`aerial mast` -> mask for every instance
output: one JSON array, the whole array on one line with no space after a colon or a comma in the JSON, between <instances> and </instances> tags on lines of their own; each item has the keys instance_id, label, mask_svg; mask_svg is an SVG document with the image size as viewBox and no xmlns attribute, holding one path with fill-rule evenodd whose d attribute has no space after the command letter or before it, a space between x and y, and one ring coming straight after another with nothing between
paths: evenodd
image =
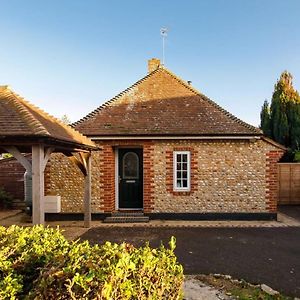
<instances>
[{"instance_id":1,"label":"aerial mast","mask_svg":"<svg viewBox=\"0 0 300 300\"><path fill-rule=\"evenodd\" d=\"M165 63L165 40L167 36L168 29L164 27L165 28L161 28L160 31L162 38L162 65L166 64Z\"/></svg>"}]
</instances>

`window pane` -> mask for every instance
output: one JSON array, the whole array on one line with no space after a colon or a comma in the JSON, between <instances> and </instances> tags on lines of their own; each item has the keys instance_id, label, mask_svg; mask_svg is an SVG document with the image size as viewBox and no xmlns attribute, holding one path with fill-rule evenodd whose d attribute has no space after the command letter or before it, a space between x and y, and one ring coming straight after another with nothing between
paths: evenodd
<instances>
[{"instance_id":1,"label":"window pane","mask_svg":"<svg viewBox=\"0 0 300 300\"><path fill-rule=\"evenodd\" d=\"M182 187L181 182L181 180L177 180L177 186L178 188Z\"/></svg>"},{"instance_id":2,"label":"window pane","mask_svg":"<svg viewBox=\"0 0 300 300\"><path fill-rule=\"evenodd\" d=\"M182 173L182 177L183 179L187 179L187 171L183 171Z\"/></svg>"},{"instance_id":3,"label":"window pane","mask_svg":"<svg viewBox=\"0 0 300 300\"><path fill-rule=\"evenodd\" d=\"M177 179L178 179L182 178L181 174L183 174L179 171L177 171Z\"/></svg>"},{"instance_id":4,"label":"window pane","mask_svg":"<svg viewBox=\"0 0 300 300\"><path fill-rule=\"evenodd\" d=\"M187 170L187 163L184 163L182 166L182 170Z\"/></svg>"},{"instance_id":5,"label":"window pane","mask_svg":"<svg viewBox=\"0 0 300 300\"><path fill-rule=\"evenodd\" d=\"M138 179L139 175L139 159L137 154L133 152L129 152L125 154L123 158L123 178L128 179Z\"/></svg>"},{"instance_id":6,"label":"window pane","mask_svg":"<svg viewBox=\"0 0 300 300\"><path fill-rule=\"evenodd\" d=\"M177 169L178 171L181 170L181 163L178 163L177 161Z\"/></svg>"},{"instance_id":7,"label":"window pane","mask_svg":"<svg viewBox=\"0 0 300 300\"><path fill-rule=\"evenodd\" d=\"M181 154L177 154L177 162L181 162Z\"/></svg>"},{"instance_id":8,"label":"window pane","mask_svg":"<svg viewBox=\"0 0 300 300\"><path fill-rule=\"evenodd\" d=\"M187 185L187 180L182 180L182 187L185 187L186 189Z\"/></svg>"},{"instance_id":9,"label":"window pane","mask_svg":"<svg viewBox=\"0 0 300 300\"><path fill-rule=\"evenodd\" d=\"M182 160L183 162L187 162L187 154L183 154L182 157L183 155Z\"/></svg>"}]
</instances>

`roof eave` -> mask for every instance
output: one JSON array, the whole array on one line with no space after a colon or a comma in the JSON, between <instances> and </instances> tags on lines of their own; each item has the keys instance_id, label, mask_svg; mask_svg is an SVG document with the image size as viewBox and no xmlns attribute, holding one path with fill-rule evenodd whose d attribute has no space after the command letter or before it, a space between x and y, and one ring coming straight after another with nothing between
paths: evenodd
<instances>
[{"instance_id":1,"label":"roof eave","mask_svg":"<svg viewBox=\"0 0 300 300\"><path fill-rule=\"evenodd\" d=\"M45 135L37 136L23 135L19 136L11 135L13 136L6 135L8 136L0 135L0 145L7 145L5 146L12 145L30 147L34 144L43 144L47 146L52 146L58 149L62 148L72 150L80 151L80 149L84 150L89 151L97 150L98 148L96 145L84 144L77 142L63 139L57 138L50 136L43 136Z\"/></svg>"},{"instance_id":2,"label":"roof eave","mask_svg":"<svg viewBox=\"0 0 300 300\"><path fill-rule=\"evenodd\" d=\"M221 139L235 139L233 140L242 139L250 140L253 139L260 139L263 135L258 133L259 134L221 134L211 135L213 134L205 135L190 135L192 134L186 135L175 134L157 135L91 135L88 137L92 140L112 140L116 139L120 140L131 139L137 139L141 140L146 139L157 139L161 140L166 139L170 140L171 139L189 139L198 140Z\"/></svg>"},{"instance_id":3,"label":"roof eave","mask_svg":"<svg viewBox=\"0 0 300 300\"><path fill-rule=\"evenodd\" d=\"M266 137L267 136L262 136L262 140L263 140L272 145L282 150L286 151L289 149L283 145L276 142L270 138Z\"/></svg>"}]
</instances>

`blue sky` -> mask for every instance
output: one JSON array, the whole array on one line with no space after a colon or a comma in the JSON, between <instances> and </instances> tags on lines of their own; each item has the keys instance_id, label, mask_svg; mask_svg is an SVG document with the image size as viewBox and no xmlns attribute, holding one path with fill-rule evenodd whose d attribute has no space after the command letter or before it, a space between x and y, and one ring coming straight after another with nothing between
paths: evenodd
<instances>
[{"instance_id":1,"label":"blue sky","mask_svg":"<svg viewBox=\"0 0 300 300\"><path fill-rule=\"evenodd\" d=\"M52 0L47 1L19 0L0 0L1 7L0 30L1 34L0 47L0 85L8 84L17 92L31 102L57 117L67 114L72 121L76 121L142 77L147 73L147 59L154 57L162 58L160 27L167 27L169 31L166 43L166 67L185 80L191 80L194 87L243 120L258 126L261 106L265 99L271 99L274 84L284 69L293 73L295 87L300 90L300 0L257 0L173 1L133 1Z\"/></svg>"}]
</instances>

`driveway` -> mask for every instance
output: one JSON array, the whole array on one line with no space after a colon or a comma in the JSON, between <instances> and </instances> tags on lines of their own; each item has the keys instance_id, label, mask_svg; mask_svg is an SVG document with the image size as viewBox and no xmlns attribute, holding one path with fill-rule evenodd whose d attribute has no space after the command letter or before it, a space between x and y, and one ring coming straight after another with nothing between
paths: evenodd
<instances>
[{"instance_id":1,"label":"driveway","mask_svg":"<svg viewBox=\"0 0 300 300\"><path fill-rule=\"evenodd\" d=\"M194 227L186 228L156 227L152 228L142 227L99 227L91 229L81 236L81 239L86 239L93 243L102 243L107 240L115 242L127 241L139 247L149 240L151 246L156 247L162 242L166 245L173 234L177 239L177 246L176 253L180 262L184 266L185 274L204 274L215 273L230 274L235 278L244 279L249 282L254 283L264 283L281 292L287 295L300 297L300 227L272 228L200 228Z\"/></svg>"},{"instance_id":2,"label":"driveway","mask_svg":"<svg viewBox=\"0 0 300 300\"><path fill-rule=\"evenodd\" d=\"M278 207L278 211L282 213L299 221L300 221L300 205L282 205Z\"/></svg>"}]
</instances>

